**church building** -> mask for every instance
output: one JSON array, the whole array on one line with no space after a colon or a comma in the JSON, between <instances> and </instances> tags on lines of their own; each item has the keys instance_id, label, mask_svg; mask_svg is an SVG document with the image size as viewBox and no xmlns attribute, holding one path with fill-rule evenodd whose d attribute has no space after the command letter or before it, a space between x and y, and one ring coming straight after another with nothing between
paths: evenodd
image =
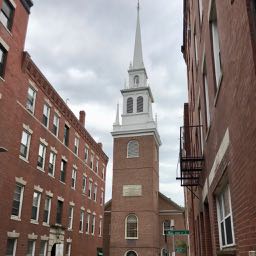
<instances>
[{"instance_id":1,"label":"church building","mask_svg":"<svg viewBox=\"0 0 256 256\"><path fill-rule=\"evenodd\" d=\"M148 78L143 60L140 25L140 8L138 3L137 14L137 22L133 62L128 69L129 81L127 88L121 90L123 98L123 110L121 123L119 119L119 107L118 105L116 120L113 126L112 136L114 140L113 147L113 174L112 199L105 205L104 220L104 246L103 250L104 256L148 256L171 255L171 251L175 256L175 243L185 243L187 237L165 237L165 230L176 229L184 229L184 209L159 192L159 149L161 142L157 127L157 123L153 116L152 107L154 100L151 90L147 82Z\"/></svg>"}]
</instances>

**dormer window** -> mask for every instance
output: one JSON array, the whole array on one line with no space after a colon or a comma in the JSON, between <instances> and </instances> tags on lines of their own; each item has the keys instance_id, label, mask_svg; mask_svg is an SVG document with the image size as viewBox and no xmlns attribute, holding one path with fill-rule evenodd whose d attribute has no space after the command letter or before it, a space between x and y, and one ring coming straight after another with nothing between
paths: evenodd
<instances>
[{"instance_id":1,"label":"dormer window","mask_svg":"<svg viewBox=\"0 0 256 256\"><path fill-rule=\"evenodd\" d=\"M137 88L139 84L139 76L137 75L135 76L134 77L134 84Z\"/></svg>"},{"instance_id":2,"label":"dormer window","mask_svg":"<svg viewBox=\"0 0 256 256\"><path fill-rule=\"evenodd\" d=\"M143 97L141 96L140 95L137 99L137 111L138 113L143 112Z\"/></svg>"},{"instance_id":3,"label":"dormer window","mask_svg":"<svg viewBox=\"0 0 256 256\"><path fill-rule=\"evenodd\" d=\"M133 98L129 97L127 100L127 113L133 113Z\"/></svg>"}]
</instances>

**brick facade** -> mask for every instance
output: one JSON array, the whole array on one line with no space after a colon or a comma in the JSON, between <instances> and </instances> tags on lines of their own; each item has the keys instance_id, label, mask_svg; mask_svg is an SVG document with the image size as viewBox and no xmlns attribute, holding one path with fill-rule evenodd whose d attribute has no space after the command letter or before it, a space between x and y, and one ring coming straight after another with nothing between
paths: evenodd
<instances>
[{"instance_id":1,"label":"brick facade","mask_svg":"<svg viewBox=\"0 0 256 256\"><path fill-rule=\"evenodd\" d=\"M247 0L240 1L202 0L188 1L184 0L184 39L182 50L187 67L188 87L188 103L184 109L184 125L187 126L187 131L192 131L191 126L202 125L201 134L186 134L184 143L187 155L193 152L194 155L200 155L203 151L204 163L203 168L199 176L198 186L190 187L185 186L185 198L187 225L191 232L190 239L190 256L232 255L247 256L250 251L256 251L255 226L255 185L254 170L256 166L255 155L255 148L256 140L254 134L256 126L256 121L254 113L256 105L255 94L255 32L255 1Z\"/></svg>"},{"instance_id":2,"label":"brick facade","mask_svg":"<svg viewBox=\"0 0 256 256\"><path fill-rule=\"evenodd\" d=\"M18 0L12 1L4 0L14 8L13 20L11 30L7 29L4 24L0 21L0 41L1 47L8 48L4 75L0 79L0 147L6 148L8 152L0 153L0 192L4 199L0 202L1 219L0 250L4 255L7 249L13 247L17 255L28 255L28 241L35 242L34 254L38 255L43 246L41 245L45 240L46 250L41 255L51 255L57 243L63 244L63 255L69 255L68 246L71 245L70 255L97 255L97 248L102 248L103 240L100 225L103 233L103 212L106 168L108 159L102 149L102 145L94 140L84 127L85 113L80 111L80 120L78 120L31 59L28 53L24 51L24 45L30 8L32 3L30 0ZM50 109L47 127L43 123L43 113L45 103ZM30 87L36 95L33 108L28 102L28 91ZM21 147L23 130L30 136L28 147ZM48 219L45 223L45 206L47 197L51 201ZM68 145L63 144L65 124L69 128ZM59 118L58 132L55 136L53 123L55 114ZM69 219L69 207L73 207L73 220L72 227L68 227ZM62 176L64 180L60 181L62 160L66 163L65 175ZM50 152L56 154L56 160L53 168L50 164ZM39 158L39 149L41 143L45 148L43 157ZM90 226L87 233L86 226L87 214L90 214ZM79 139L78 152L75 152L75 138ZM84 212L83 226L80 223L81 212ZM91 199L89 195L89 185L90 181L92 184ZM94 235L92 224L93 215L95 216ZM85 148L88 148L88 158L85 160ZM90 163L91 155L93 155L93 169ZM39 200L33 199L33 195L39 195ZM97 194L94 200L95 187L97 187ZM57 203L61 209L57 213ZM11 240L16 242L12 247ZM57 245L56 251L62 246ZM14 208L14 195L16 204ZM0 0L0 6L4 5ZM26 157L21 155L27 153Z\"/></svg>"}]
</instances>

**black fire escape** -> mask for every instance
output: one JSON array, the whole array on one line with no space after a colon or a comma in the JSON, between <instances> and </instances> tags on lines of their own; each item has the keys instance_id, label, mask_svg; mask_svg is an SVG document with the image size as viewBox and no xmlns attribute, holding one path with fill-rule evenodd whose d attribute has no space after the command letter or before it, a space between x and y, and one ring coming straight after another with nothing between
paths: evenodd
<instances>
[{"instance_id":1,"label":"black fire escape","mask_svg":"<svg viewBox=\"0 0 256 256\"><path fill-rule=\"evenodd\" d=\"M180 171L177 175L176 179L181 181L181 186L184 186L191 190L195 186L199 186L200 177L200 173L202 172L203 167L204 159L202 151L203 146L201 142L202 132L202 126L185 126L180 128L180 150L179 155Z\"/></svg>"}]
</instances>

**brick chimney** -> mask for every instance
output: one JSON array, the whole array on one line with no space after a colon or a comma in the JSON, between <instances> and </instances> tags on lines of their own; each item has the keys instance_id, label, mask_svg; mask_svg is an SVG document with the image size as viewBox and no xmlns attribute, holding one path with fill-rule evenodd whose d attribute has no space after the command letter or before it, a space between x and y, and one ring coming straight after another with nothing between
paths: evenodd
<instances>
[{"instance_id":1,"label":"brick chimney","mask_svg":"<svg viewBox=\"0 0 256 256\"><path fill-rule=\"evenodd\" d=\"M82 126L85 127L85 119L86 115L85 111L80 111L79 114L79 121Z\"/></svg>"}]
</instances>

